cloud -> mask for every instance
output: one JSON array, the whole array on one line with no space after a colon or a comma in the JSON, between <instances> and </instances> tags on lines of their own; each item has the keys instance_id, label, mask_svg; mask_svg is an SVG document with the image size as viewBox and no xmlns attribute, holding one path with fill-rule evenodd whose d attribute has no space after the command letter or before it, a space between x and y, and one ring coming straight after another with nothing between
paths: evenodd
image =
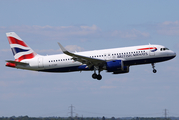
<instances>
[{"instance_id":1,"label":"cloud","mask_svg":"<svg viewBox=\"0 0 179 120\"><path fill-rule=\"evenodd\" d=\"M42 49L40 50L38 49L33 50L38 54L47 54L45 55L54 54L61 54L62 53L60 49L56 50L52 49Z\"/></svg>"},{"instance_id":2,"label":"cloud","mask_svg":"<svg viewBox=\"0 0 179 120\"><path fill-rule=\"evenodd\" d=\"M51 37L55 39L62 39L68 37L66 38L77 36L83 36L92 35L96 33L98 33L96 32L101 30L95 25L89 26L48 26L50 25L43 26L39 26L35 25L31 26L23 25L25 26L18 26L4 27L0 27L0 31L13 31L24 32L36 34L46 36Z\"/></svg>"},{"instance_id":3,"label":"cloud","mask_svg":"<svg viewBox=\"0 0 179 120\"><path fill-rule=\"evenodd\" d=\"M12 53L10 48L8 49L0 49L0 56L1 60L0 61L5 59L6 58L11 58L12 57Z\"/></svg>"},{"instance_id":4,"label":"cloud","mask_svg":"<svg viewBox=\"0 0 179 120\"><path fill-rule=\"evenodd\" d=\"M42 49L42 50L37 49L33 51L37 52L35 53L42 54L62 54L62 53L61 49L56 49L58 50L52 49L44 49L46 50ZM79 46L75 45L68 45L64 47L66 48L66 49L71 52L76 52L74 51L80 52L85 50L85 49Z\"/></svg>"},{"instance_id":5,"label":"cloud","mask_svg":"<svg viewBox=\"0 0 179 120\"><path fill-rule=\"evenodd\" d=\"M179 21L172 22L170 21L166 21L161 24L166 25L179 25Z\"/></svg>"},{"instance_id":6,"label":"cloud","mask_svg":"<svg viewBox=\"0 0 179 120\"><path fill-rule=\"evenodd\" d=\"M179 21L171 22L173 21L166 21L162 23L157 25L157 33L164 35L174 35L179 36Z\"/></svg>"},{"instance_id":7,"label":"cloud","mask_svg":"<svg viewBox=\"0 0 179 120\"><path fill-rule=\"evenodd\" d=\"M74 52L75 51L80 51L78 52L84 51L84 48L80 47L76 45L69 45L65 47L68 51Z\"/></svg>"},{"instance_id":8,"label":"cloud","mask_svg":"<svg viewBox=\"0 0 179 120\"><path fill-rule=\"evenodd\" d=\"M17 32L30 33L34 35L38 35L46 37L48 37L49 40L57 40L55 39L62 40L67 40L71 39L76 40L76 39L84 41L84 40L103 39L111 39L109 40L116 38L129 39L133 40L136 39L140 39L147 38L151 35L149 33L141 31L134 29L125 30L120 30L104 31L95 25L89 26L48 26L50 25L42 26L32 25L34 26L23 25L25 26L20 26L0 27L0 32L14 31Z\"/></svg>"},{"instance_id":9,"label":"cloud","mask_svg":"<svg viewBox=\"0 0 179 120\"><path fill-rule=\"evenodd\" d=\"M12 50L8 49L1 49L0 52L10 52Z\"/></svg>"},{"instance_id":10,"label":"cloud","mask_svg":"<svg viewBox=\"0 0 179 120\"><path fill-rule=\"evenodd\" d=\"M113 34L110 34L114 37L117 37L131 39L138 39L139 37L142 38L146 38L150 36L150 34L146 32L142 32L138 30L134 29L126 31L117 31L117 30L111 33Z\"/></svg>"},{"instance_id":11,"label":"cloud","mask_svg":"<svg viewBox=\"0 0 179 120\"><path fill-rule=\"evenodd\" d=\"M58 50L52 49L35 49L34 51L39 54L47 54L45 55L52 54L62 54L62 53L61 49L56 49ZM76 52L74 51L80 52L85 50L85 49L79 46L75 45L68 45L64 47L66 48L66 49L71 52ZM10 48L8 49L0 49L0 57L3 57L8 54L9 55L13 54L12 53L11 49Z\"/></svg>"}]
</instances>

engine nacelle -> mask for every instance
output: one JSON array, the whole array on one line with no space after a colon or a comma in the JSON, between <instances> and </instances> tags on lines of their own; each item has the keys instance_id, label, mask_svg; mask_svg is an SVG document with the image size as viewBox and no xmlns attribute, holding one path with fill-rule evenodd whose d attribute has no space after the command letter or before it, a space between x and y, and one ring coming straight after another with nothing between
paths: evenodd
<instances>
[{"instance_id":1,"label":"engine nacelle","mask_svg":"<svg viewBox=\"0 0 179 120\"><path fill-rule=\"evenodd\" d=\"M128 73L129 71L129 66L124 66L123 69L124 70L114 71L113 74L117 74Z\"/></svg>"},{"instance_id":2,"label":"engine nacelle","mask_svg":"<svg viewBox=\"0 0 179 120\"><path fill-rule=\"evenodd\" d=\"M106 63L106 66L107 72L113 72L113 74L117 74L130 72L129 71L129 66L125 66L123 65L123 61L121 60L112 60L114 61L110 61Z\"/></svg>"}]
</instances>

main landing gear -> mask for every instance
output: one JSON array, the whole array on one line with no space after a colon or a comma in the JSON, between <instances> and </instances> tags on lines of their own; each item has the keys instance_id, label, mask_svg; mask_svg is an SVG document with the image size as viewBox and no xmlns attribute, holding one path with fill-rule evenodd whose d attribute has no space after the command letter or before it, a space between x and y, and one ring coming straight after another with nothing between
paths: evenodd
<instances>
[{"instance_id":1,"label":"main landing gear","mask_svg":"<svg viewBox=\"0 0 179 120\"><path fill-rule=\"evenodd\" d=\"M92 75L93 80L94 79L101 80L102 79L102 75L101 77L100 72L101 72L99 68L100 67L94 66L94 73ZM98 74L96 74L96 70L98 70Z\"/></svg>"},{"instance_id":2,"label":"main landing gear","mask_svg":"<svg viewBox=\"0 0 179 120\"><path fill-rule=\"evenodd\" d=\"M155 66L153 62L152 64L151 64L153 69L153 73L156 73L157 71L155 68Z\"/></svg>"},{"instance_id":3,"label":"main landing gear","mask_svg":"<svg viewBox=\"0 0 179 120\"><path fill-rule=\"evenodd\" d=\"M102 77L99 73L98 75L95 73L93 73L92 76L93 79L101 80L102 78Z\"/></svg>"}]
</instances>

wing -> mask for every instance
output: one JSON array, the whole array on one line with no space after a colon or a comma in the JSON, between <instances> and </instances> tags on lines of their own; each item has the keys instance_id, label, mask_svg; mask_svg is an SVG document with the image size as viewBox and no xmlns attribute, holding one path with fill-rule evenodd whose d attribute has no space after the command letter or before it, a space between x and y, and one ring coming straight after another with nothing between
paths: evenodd
<instances>
[{"instance_id":1,"label":"wing","mask_svg":"<svg viewBox=\"0 0 179 120\"><path fill-rule=\"evenodd\" d=\"M72 57L72 59L75 59L73 60L78 61L84 64L85 64L90 68L93 66L102 66L107 62L104 60L93 58L92 58L85 56L80 55L72 53L68 51L59 43L58 44L60 47L63 53Z\"/></svg>"}]
</instances>

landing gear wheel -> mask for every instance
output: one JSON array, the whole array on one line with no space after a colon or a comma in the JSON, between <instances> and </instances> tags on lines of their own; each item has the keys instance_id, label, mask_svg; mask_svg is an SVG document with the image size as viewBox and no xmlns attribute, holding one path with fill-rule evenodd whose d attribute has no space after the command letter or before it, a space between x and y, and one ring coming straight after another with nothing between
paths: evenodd
<instances>
[{"instance_id":1,"label":"landing gear wheel","mask_svg":"<svg viewBox=\"0 0 179 120\"><path fill-rule=\"evenodd\" d=\"M155 66L153 62L152 64L151 64L153 69L153 73L156 73L157 71L155 68Z\"/></svg>"},{"instance_id":2,"label":"landing gear wheel","mask_svg":"<svg viewBox=\"0 0 179 120\"><path fill-rule=\"evenodd\" d=\"M97 74L97 80L101 80L102 78L103 77L99 74L98 76Z\"/></svg>"},{"instance_id":3,"label":"landing gear wheel","mask_svg":"<svg viewBox=\"0 0 179 120\"><path fill-rule=\"evenodd\" d=\"M92 75L93 80L94 79L101 80L102 79L102 75L101 77L100 73L102 69L100 69L100 66L94 66L94 73ZM96 74L96 71L98 71L98 74Z\"/></svg>"},{"instance_id":4,"label":"landing gear wheel","mask_svg":"<svg viewBox=\"0 0 179 120\"><path fill-rule=\"evenodd\" d=\"M155 69L153 69L153 73L156 73L158 71Z\"/></svg>"},{"instance_id":5,"label":"landing gear wheel","mask_svg":"<svg viewBox=\"0 0 179 120\"><path fill-rule=\"evenodd\" d=\"M95 72L93 75L92 73L92 78L95 79L97 79L97 75L98 76Z\"/></svg>"}]
</instances>

